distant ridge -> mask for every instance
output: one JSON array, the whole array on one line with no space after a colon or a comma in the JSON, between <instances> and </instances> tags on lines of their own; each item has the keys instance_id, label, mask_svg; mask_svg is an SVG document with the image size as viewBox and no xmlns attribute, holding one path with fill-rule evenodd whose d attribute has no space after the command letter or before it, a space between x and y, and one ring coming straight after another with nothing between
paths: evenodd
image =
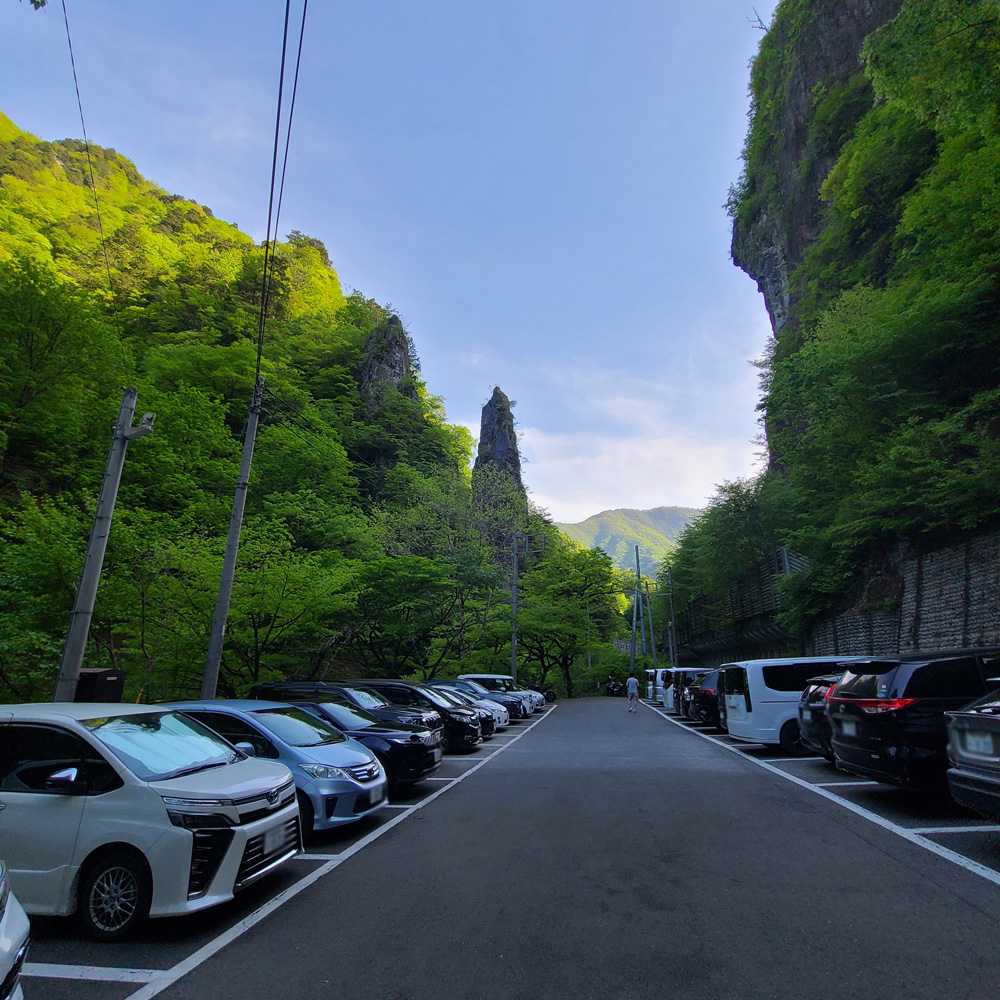
<instances>
[{"instance_id":1,"label":"distant ridge","mask_svg":"<svg viewBox=\"0 0 1000 1000\"><path fill-rule=\"evenodd\" d=\"M646 510L626 509L606 510L575 524L556 523L556 527L570 538L587 548L600 547L611 557L617 567L635 569L634 545L638 544L640 551L640 566L643 574L653 575L665 555L673 548L680 533L688 523L702 512L696 508L662 506Z\"/></svg>"}]
</instances>

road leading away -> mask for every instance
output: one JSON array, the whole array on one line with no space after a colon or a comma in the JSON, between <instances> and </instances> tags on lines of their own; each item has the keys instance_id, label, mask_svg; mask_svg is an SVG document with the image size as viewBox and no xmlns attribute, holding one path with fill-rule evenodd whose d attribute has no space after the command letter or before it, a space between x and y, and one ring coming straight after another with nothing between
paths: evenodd
<instances>
[{"instance_id":1,"label":"road leading away","mask_svg":"<svg viewBox=\"0 0 1000 1000\"><path fill-rule=\"evenodd\" d=\"M1000 975L997 941L1000 888L672 724L644 706L630 715L622 698L563 702L543 722L476 772L370 844L166 990L164 1000L263 1000L331 997L347 1000L521 1000L525 998L739 1000L854 998L858 1000L984 998L994 996Z\"/></svg>"}]
</instances>

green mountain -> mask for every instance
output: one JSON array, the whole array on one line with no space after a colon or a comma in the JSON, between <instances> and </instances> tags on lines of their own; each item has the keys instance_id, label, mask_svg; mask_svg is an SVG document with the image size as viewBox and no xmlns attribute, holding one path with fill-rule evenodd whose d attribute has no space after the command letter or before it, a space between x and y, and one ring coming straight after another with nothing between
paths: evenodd
<instances>
[{"instance_id":1,"label":"green mountain","mask_svg":"<svg viewBox=\"0 0 1000 1000\"><path fill-rule=\"evenodd\" d=\"M701 512L695 508L662 506L647 510L627 509L606 510L576 524L555 524L566 536L587 548L600 547L610 556L617 567L624 569L635 569L635 545L639 544L640 566L643 574L654 575L658 565L667 553L676 547L677 538L686 525Z\"/></svg>"}]
</instances>

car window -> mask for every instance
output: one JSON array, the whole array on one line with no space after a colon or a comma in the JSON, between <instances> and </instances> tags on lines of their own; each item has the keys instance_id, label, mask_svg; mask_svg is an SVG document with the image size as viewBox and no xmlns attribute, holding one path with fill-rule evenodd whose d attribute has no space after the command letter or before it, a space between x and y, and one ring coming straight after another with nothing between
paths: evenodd
<instances>
[{"instance_id":1,"label":"car window","mask_svg":"<svg viewBox=\"0 0 1000 1000\"><path fill-rule=\"evenodd\" d=\"M809 680L817 675L817 663L793 663L791 664L774 664L762 667L762 673L765 686L774 691L791 692L801 692Z\"/></svg>"},{"instance_id":2,"label":"car window","mask_svg":"<svg viewBox=\"0 0 1000 1000\"><path fill-rule=\"evenodd\" d=\"M259 729L242 719L226 713L195 710L188 710L186 713L233 744L244 742L253 746L256 757L275 759L279 756L276 746Z\"/></svg>"},{"instance_id":3,"label":"car window","mask_svg":"<svg viewBox=\"0 0 1000 1000\"><path fill-rule=\"evenodd\" d=\"M723 669L725 690L727 694L742 695L746 693L746 673L743 667L729 667Z\"/></svg>"},{"instance_id":4,"label":"car window","mask_svg":"<svg viewBox=\"0 0 1000 1000\"><path fill-rule=\"evenodd\" d=\"M122 715L79 720L83 725L127 767L143 781L157 781L235 762L240 756L209 728L174 711L155 711L147 713Z\"/></svg>"},{"instance_id":5,"label":"car window","mask_svg":"<svg viewBox=\"0 0 1000 1000\"><path fill-rule=\"evenodd\" d=\"M329 723L310 714L295 706L288 706L287 708L259 710L254 712L256 719L273 734L289 745L297 747L309 747L344 742L347 738Z\"/></svg>"},{"instance_id":6,"label":"car window","mask_svg":"<svg viewBox=\"0 0 1000 1000\"><path fill-rule=\"evenodd\" d=\"M92 746L75 734L61 728L38 725L9 724L0 727L0 790L7 792L40 792L52 794L65 794L60 790L46 788L46 782L53 773L72 767L77 768L79 778L87 780L90 793L98 794L121 786L123 782L111 764Z\"/></svg>"},{"instance_id":7,"label":"car window","mask_svg":"<svg viewBox=\"0 0 1000 1000\"><path fill-rule=\"evenodd\" d=\"M977 660L973 657L959 657L940 660L936 660L916 665L905 684L905 690L898 696L936 698L961 698L970 699L982 695L985 691L985 687Z\"/></svg>"},{"instance_id":8,"label":"car window","mask_svg":"<svg viewBox=\"0 0 1000 1000\"><path fill-rule=\"evenodd\" d=\"M354 706L332 701L320 701L317 705L317 712L328 719L333 725L346 730L360 730L379 725L378 719L366 712ZM305 708L306 712L311 709Z\"/></svg>"},{"instance_id":9,"label":"car window","mask_svg":"<svg viewBox=\"0 0 1000 1000\"><path fill-rule=\"evenodd\" d=\"M354 687L346 689L346 692L355 703L362 708L368 710L382 708L390 704L390 699L381 692L365 687Z\"/></svg>"}]
</instances>

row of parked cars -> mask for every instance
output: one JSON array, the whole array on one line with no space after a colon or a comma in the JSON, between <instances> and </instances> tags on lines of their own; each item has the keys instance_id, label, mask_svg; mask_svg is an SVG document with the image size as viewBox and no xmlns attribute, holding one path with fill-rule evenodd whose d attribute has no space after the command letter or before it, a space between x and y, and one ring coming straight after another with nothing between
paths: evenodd
<instances>
[{"instance_id":1,"label":"row of parked cars","mask_svg":"<svg viewBox=\"0 0 1000 1000\"><path fill-rule=\"evenodd\" d=\"M546 706L543 694L522 688L506 675L466 675L425 684L396 680L260 684L249 699L174 702L160 705L61 703L0 706L0 859L0 977L0 1000L21 996L17 978L27 949L28 914L78 915L87 933L97 940L118 940L130 934L147 917L191 913L222 902L284 864L301 850L303 835L355 822L383 808L390 793L433 775L446 752L469 752L515 719L524 718Z\"/></svg>"},{"instance_id":2,"label":"row of parked cars","mask_svg":"<svg viewBox=\"0 0 1000 1000\"><path fill-rule=\"evenodd\" d=\"M673 712L726 730L736 739L779 746L792 755L804 749L824 756L844 772L889 784L926 791L949 792L956 802L991 817L1000 817L1000 648L937 651L890 657L837 657L751 660L728 664L713 670L662 670L652 679L655 697Z\"/></svg>"}]
</instances>

